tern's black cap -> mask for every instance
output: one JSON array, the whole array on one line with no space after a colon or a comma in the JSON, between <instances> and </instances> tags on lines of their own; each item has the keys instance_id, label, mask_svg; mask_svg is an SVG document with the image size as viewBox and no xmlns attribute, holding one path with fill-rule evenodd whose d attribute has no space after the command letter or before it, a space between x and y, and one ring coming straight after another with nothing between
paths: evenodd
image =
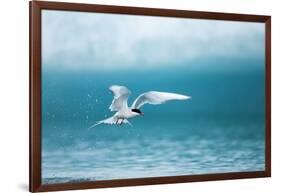
<instances>
[{"instance_id":1,"label":"tern's black cap","mask_svg":"<svg viewBox=\"0 0 281 193\"><path fill-rule=\"evenodd\" d=\"M132 109L132 111L137 113L142 114L142 112L138 109Z\"/></svg>"}]
</instances>

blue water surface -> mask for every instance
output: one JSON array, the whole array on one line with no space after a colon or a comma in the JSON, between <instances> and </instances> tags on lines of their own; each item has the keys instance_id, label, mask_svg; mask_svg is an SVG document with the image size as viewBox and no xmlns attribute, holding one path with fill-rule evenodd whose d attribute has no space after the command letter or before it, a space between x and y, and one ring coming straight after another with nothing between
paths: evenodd
<instances>
[{"instance_id":1,"label":"blue water surface","mask_svg":"<svg viewBox=\"0 0 281 193\"><path fill-rule=\"evenodd\" d=\"M200 70L200 65L191 69L181 68L173 69L172 65L168 68L152 70L105 71L101 72L89 71L82 71L45 70L43 65L42 78L42 179L44 184L72 182L135 178L233 172L256 171L263 171L265 166L264 153L265 107L264 82L264 69L262 60L243 60L235 61L231 60L219 61L227 66L233 66L237 63L244 64L246 68L212 68L212 64L217 64L218 60L208 61L209 69ZM161 105L145 105L142 109L146 116L130 120L134 127L127 125L118 126L102 125L89 129L90 125L113 114L108 109L113 97L107 88L112 84L117 84L126 86L133 92L129 99L129 105L142 92L153 90L179 93L192 96L192 100L182 101L174 101Z\"/></svg>"}]
</instances>

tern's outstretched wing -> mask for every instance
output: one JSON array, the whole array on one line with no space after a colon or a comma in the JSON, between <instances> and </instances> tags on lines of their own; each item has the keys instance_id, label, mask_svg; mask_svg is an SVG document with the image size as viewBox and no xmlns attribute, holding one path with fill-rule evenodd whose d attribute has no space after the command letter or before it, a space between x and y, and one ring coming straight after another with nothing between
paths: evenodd
<instances>
[{"instance_id":1,"label":"tern's outstretched wing","mask_svg":"<svg viewBox=\"0 0 281 193\"><path fill-rule=\"evenodd\" d=\"M149 103L147 104L159 105L157 104L162 104L168 101L173 100L186 100L192 98L189 96L182 95L180 94L164 92L151 91L149 92L144 93L140 95L139 95L133 103L132 108L138 109L143 105Z\"/></svg>"},{"instance_id":2,"label":"tern's outstretched wing","mask_svg":"<svg viewBox=\"0 0 281 193\"><path fill-rule=\"evenodd\" d=\"M121 109L128 108L127 102L128 98L131 93L131 91L124 86L112 85L114 86L110 86L109 89L113 94L114 97L112 102L109 108L112 111L120 111Z\"/></svg>"}]
</instances>

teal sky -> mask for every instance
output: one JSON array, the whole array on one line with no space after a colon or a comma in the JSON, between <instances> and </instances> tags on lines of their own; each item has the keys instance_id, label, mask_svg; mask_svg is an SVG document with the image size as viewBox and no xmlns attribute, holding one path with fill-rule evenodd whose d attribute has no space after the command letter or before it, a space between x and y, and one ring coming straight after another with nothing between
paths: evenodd
<instances>
[{"instance_id":1,"label":"teal sky","mask_svg":"<svg viewBox=\"0 0 281 193\"><path fill-rule=\"evenodd\" d=\"M179 66L186 68L200 65L201 70L215 66L229 68L225 63L220 64L220 59L235 60L264 60L264 23L205 20L142 16L121 15L115 14L87 13L78 12L62 11L43 10L42 15L42 31L43 69L58 69L70 70L103 71L112 70L147 70L173 66L173 68ZM240 68L245 63L230 63L226 64ZM248 65L260 65L260 62L252 62ZM207 61L219 61L214 63L210 66ZM197 62L202 60L206 62Z\"/></svg>"}]
</instances>

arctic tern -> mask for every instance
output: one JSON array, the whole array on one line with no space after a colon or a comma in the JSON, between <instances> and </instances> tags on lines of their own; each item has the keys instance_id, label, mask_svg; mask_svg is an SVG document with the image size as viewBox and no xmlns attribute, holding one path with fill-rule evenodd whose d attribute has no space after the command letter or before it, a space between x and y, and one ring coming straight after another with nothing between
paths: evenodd
<instances>
[{"instance_id":1,"label":"arctic tern","mask_svg":"<svg viewBox=\"0 0 281 193\"><path fill-rule=\"evenodd\" d=\"M117 125L128 124L132 126L128 119L138 116L142 116L145 114L144 113L140 111L140 106L141 107L145 104L151 104L155 105L162 104L168 101L173 100L186 100L192 98L189 96L173 93L165 92L151 91L143 93L136 98L131 107L128 107L127 101L131 92L129 89L124 86L114 85L113 85L109 87L109 89L113 95L113 100L109 108L110 111L115 112L116 112L113 116L103 120L99 121L95 124L88 128L90 128L94 127L100 124L115 124Z\"/></svg>"}]
</instances>

